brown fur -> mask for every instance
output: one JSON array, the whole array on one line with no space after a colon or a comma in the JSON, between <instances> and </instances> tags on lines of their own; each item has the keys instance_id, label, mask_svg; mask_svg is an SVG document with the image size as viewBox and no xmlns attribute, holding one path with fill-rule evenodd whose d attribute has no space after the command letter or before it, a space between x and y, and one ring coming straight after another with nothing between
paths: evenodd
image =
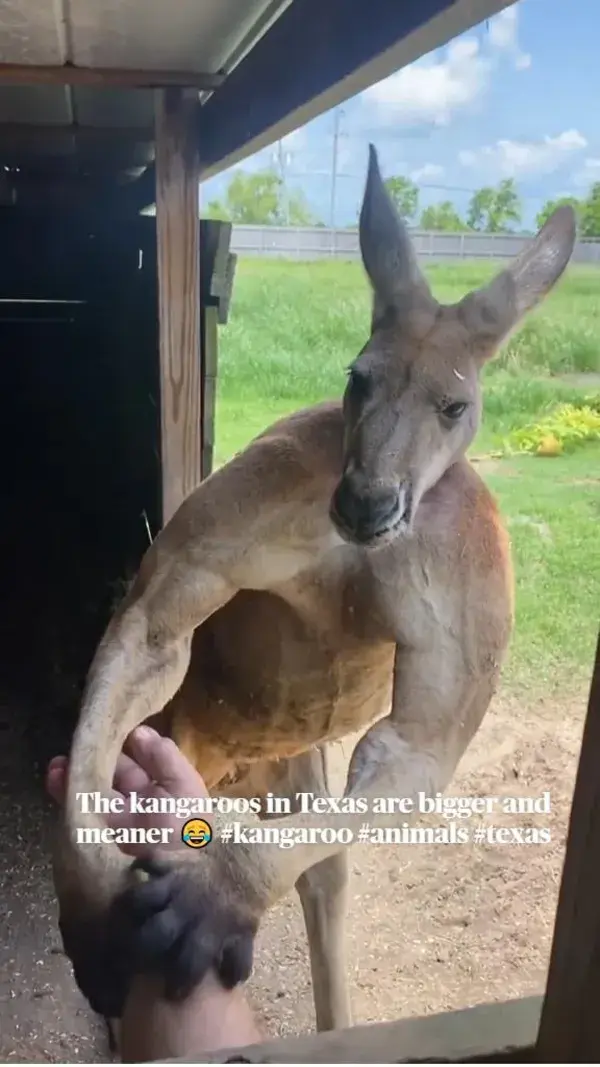
<instances>
[{"instance_id":1,"label":"brown fur","mask_svg":"<svg viewBox=\"0 0 600 1067\"><path fill-rule=\"evenodd\" d=\"M438 306L419 272L406 235L385 194L373 152L361 221L362 253L375 295L372 337L353 365L353 380L341 403L325 403L280 421L205 482L188 498L148 551L133 587L114 617L92 666L73 748L63 842L56 861L56 881L63 916L100 915L126 882L126 862L115 848L77 849L72 828L82 823L75 799L76 790L109 790L118 752L134 725L163 712L165 724L214 791L247 794L329 788L321 746L373 724L355 749L346 790L352 796L408 796L445 789L490 703L510 637L514 609L509 542L490 493L463 456L480 423L479 370L520 320L553 286L568 262L575 236L573 213L561 207L528 252L484 291L449 309ZM345 846L316 843L283 850L267 846L225 845L216 841L205 852L181 857L182 874L200 887L215 887L234 915L259 915L296 884L301 893L308 930L319 1028L349 1024L343 960ZM364 816L294 816L278 819L279 826L359 825ZM353 533L351 517L360 506L379 536ZM393 528L375 519L397 501ZM448 404L467 402L463 417L450 419Z\"/></svg>"}]
</instances>

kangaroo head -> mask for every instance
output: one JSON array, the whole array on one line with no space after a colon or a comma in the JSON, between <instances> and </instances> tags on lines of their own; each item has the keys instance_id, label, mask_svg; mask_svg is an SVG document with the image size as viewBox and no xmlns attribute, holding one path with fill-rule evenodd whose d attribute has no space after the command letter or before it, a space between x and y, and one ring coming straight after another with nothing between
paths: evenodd
<instances>
[{"instance_id":1,"label":"kangaroo head","mask_svg":"<svg viewBox=\"0 0 600 1067\"><path fill-rule=\"evenodd\" d=\"M367 180L360 217L360 241L362 260L374 295L370 338L352 364L343 401L345 432L343 475L332 498L331 517L343 537L370 546L409 532L420 500L473 441L480 423L482 402L479 372L526 316L553 288L568 264L576 238L576 216L571 206L561 206L554 212L529 246L485 287L470 293L456 305L444 306L436 301L420 268L410 237L383 183L375 149L371 145Z\"/></svg>"}]
</instances>

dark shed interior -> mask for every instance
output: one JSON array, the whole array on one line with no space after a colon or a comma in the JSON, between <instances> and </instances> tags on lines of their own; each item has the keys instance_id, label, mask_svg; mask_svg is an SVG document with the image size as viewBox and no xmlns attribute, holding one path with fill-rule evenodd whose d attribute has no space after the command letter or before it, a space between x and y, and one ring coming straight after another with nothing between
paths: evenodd
<instances>
[{"instance_id":1,"label":"dark shed interior","mask_svg":"<svg viewBox=\"0 0 600 1067\"><path fill-rule=\"evenodd\" d=\"M65 217L6 209L0 216L0 232L4 269L0 269L0 347L5 395L4 415L0 423L3 513L1 541L0 593L4 684L20 706L54 709L32 733L36 759L44 761L67 743L85 670L111 610L160 524L158 350L154 219L141 217L132 221ZM57 736L48 736L51 721Z\"/></svg>"}]
</instances>

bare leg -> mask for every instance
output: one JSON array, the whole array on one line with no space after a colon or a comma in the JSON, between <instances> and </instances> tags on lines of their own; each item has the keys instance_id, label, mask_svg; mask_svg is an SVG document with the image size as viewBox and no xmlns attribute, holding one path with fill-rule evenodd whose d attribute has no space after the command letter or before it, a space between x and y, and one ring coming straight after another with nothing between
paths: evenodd
<instances>
[{"instance_id":1,"label":"bare leg","mask_svg":"<svg viewBox=\"0 0 600 1067\"><path fill-rule=\"evenodd\" d=\"M345 933L347 906L348 870L348 853L341 853L320 862L304 873L296 884L303 910L309 945L317 1031L346 1028L351 1025L351 1011L347 980L346 937Z\"/></svg>"},{"instance_id":2,"label":"bare leg","mask_svg":"<svg viewBox=\"0 0 600 1067\"><path fill-rule=\"evenodd\" d=\"M348 856L345 850L320 862L302 874L296 884L303 911L309 946L317 1031L340 1029L351 1025L351 1014L347 978L345 921L347 912ZM264 794L269 789L281 796L289 796L294 807L296 792L313 792L318 796L330 795L326 766L326 749L319 748L275 764L259 764L239 784L240 791L249 796ZM253 793L251 786L257 787L261 787Z\"/></svg>"},{"instance_id":3,"label":"bare leg","mask_svg":"<svg viewBox=\"0 0 600 1067\"><path fill-rule=\"evenodd\" d=\"M351 1026L351 1010L347 976L346 939L346 918L348 906L348 888L349 874L348 851L343 851L317 864L303 873L296 884L303 911L309 946L317 1031L339 1029ZM297 760L299 773L303 784L297 791L313 791L322 796L331 795L327 772L327 749L323 747Z\"/></svg>"}]
</instances>

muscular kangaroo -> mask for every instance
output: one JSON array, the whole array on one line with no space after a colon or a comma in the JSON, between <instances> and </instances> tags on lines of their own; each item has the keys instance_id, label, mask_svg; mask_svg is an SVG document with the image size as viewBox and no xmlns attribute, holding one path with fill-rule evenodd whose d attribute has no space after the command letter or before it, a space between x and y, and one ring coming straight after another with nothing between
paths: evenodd
<instances>
[{"instance_id":1,"label":"muscular kangaroo","mask_svg":"<svg viewBox=\"0 0 600 1067\"><path fill-rule=\"evenodd\" d=\"M353 753L345 792L352 797L406 796L444 791L491 701L512 630L513 591L509 544L493 499L464 455L479 427L481 407L480 371L527 313L544 298L566 269L576 237L572 208L560 207L522 254L487 286L449 307L435 301L383 182L373 147L359 224L361 253L374 296L370 335L351 365L343 400L315 406L278 422L207 480L187 499L148 550L133 586L111 621L90 669L72 748L67 802L54 863L63 940L83 992L100 1013L119 1017L136 973L159 975L166 997L184 997L211 967L231 986L249 977L254 936L264 911L296 885L302 901L309 939L318 1028L342 1027L350 1022L343 949L347 847L310 838L323 819L306 813L279 818L272 826L305 828L305 843L288 850L268 845L214 842L199 853L155 857L141 883L115 845L78 847L74 828L83 824L76 793L109 790L120 748L133 727L158 713L215 793L327 791L321 746L369 726ZM357 828L364 816L330 815L324 822ZM84 824L101 825L90 814Z\"/></svg>"}]
</instances>

